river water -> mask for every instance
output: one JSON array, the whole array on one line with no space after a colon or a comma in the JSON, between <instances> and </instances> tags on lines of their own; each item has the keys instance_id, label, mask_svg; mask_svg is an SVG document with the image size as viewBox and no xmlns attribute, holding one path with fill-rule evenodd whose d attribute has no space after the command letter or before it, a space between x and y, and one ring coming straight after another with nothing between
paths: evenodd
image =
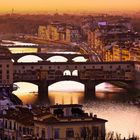
<instances>
[{"instance_id":1,"label":"river water","mask_svg":"<svg viewBox=\"0 0 140 140\"><path fill-rule=\"evenodd\" d=\"M134 105L129 103L120 101L121 98L127 98L128 94L125 90L119 88L108 83L104 83L96 87L96 99L92 99L92 100L88 102L84 100L84 89L83 85L68 81L63 81L65 82L56 83L49 87L49 96L50 104L57 104L55 103L64 104L76 104L78 103L83 104L85 111L89 113L97 114L98 117L101 118L107 119L108 121L106 125L107 132L114 131L114 133L119 133L124 137L134 134L140 137L140 107ZM22 100L24 104L36 104L38 103L38 99L37 86L33 85L31 85L28 83L17 83L19 87L19 89L13 93L16 95ZM48 102L45 103L48 104ZM72 88L67 88L70 87Z\"/></svg>"},{"instance_id":2,"label":"river water","mask_svg":"<svg viewBox=\"0 0 140 140\"><path fill-rule=\"evenodd\" d=\"M96 87L96 99L92 99L92 100L88 102L84 100L84 85L81 84L76 82L65 81L63 82L55 83L49 87L49 92L48 97L50 101L50 104L57 104L55 103L64 104L75 104L79 103L82 104L86 112L97 114L98 117L109 120L106 124L106 130L107 132L114 131L114 133L120 133L122 137L127 137L130 135L134 134L140 137L140 106L133 105L130 100L132 94L133 96L134 92L132 92L128 94L125 90L115 86L108 83L103 83L97 86ZM38 102L38 88L37 86L30 83L26 83L20 82L22 83L15 83L19 86L18 90L13 92L16 95L22 100L24 104L37 104ZM47 101L46 104L48 104Z\"/></svg>"}]
</instances>

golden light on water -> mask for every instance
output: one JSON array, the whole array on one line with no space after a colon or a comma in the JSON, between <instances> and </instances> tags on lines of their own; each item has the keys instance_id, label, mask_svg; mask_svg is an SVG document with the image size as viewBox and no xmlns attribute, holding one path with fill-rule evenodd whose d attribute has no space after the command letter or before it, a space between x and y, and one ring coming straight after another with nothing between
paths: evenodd
<instances>
[{"instance_id":1,"label":"golden light on water","mask_svg":"<svg viewBox=\"0 0 140 140\"><path fill-rule=\"evenodd\" d=\"M61 104L76 104L81 103L84 98L84 93L82 92L68 92L60 91L62 92L58 91L60 92L49 92L49 98L52 104L58 104L56 103Z\"/></svg>"},{"instance_id":2,"label":"golden light on water","mask_svg":"<svg viewBox=\"0 0 140 140\"><path fill-rule=\"evenodd\" d=\"M27 48L23 47L25 48L19 47L21 48L15 48L17 47L13 48L15 47L9 47L9 50L13 53L35 53L39 50L36 48L28 48L30 47Z\"/></svg>"},{"instance_id":3,"label":"golden light on water","mask_svg":"<svg viewBox=\"0 0 140 140\"><path fill-rule=\"evenodd\" d=\"M131 136L134 131L136 135L140 136L140 128L139 130L140 123L139 119L140 113L139 108L127 104L115 103L117 102L114 103L110 100L110 102L106 102L102 101L103 102L94 101L86 103L87 104L83 103L85 111L90 113L91 112L98 115L98 117L104 118L108 120L107 125L106 123L107 132L112 131L117 132L122 134L122 136L127 136L131 133ZM49 97L51 104L57 104L55 103L63 104L80 103L84 101L84 93L83 88L79 91L68 91L64 89L66 89L69 87L73 87L73 90L74 90L75 82L71 82L67 86L64 81L62 84L61 82L53 85L49 90ZM25 103L23 104L29 104L36 103L37 99L38 99L37 92L37 86L32 84L26 83L15 83L20 87L17 91L13 92ZM109 98L109 99L113 97L116 93L113 94L109 94L105 92L98 92L100 93L96 93L96 95L102 96L102 99L110 97ZM97 88L100 88L105 89L104 85L109 85L104 83L103 85ZM62 89L59 84L61 83L61 87L62 86L65 91L62 91ZM84 86L79 83L79 88ZM115 91L113 92L116 92L116 88L115 86ZM121 93L117 93L116 94L120 94ZM56 91L59 90L61 91Z\"/></svg>"},{"instance_id":4,"label":"golden light on water","mask_svg":"<svg viewBox=\"0 0 140 140\"><path fill-rule=\"evenodd\" d=\"M68 92L73 91L71 92L76 91L74 92L84 91L84 85L78 82L72 81L60 81L62 82L58 82L53 84L49 86L49 90L52 91L67 91L65 92L70 91Z\"/></svg>"},{"instance_id":5,"label":"golden light on water","mask_svg":"<svg viewBox=\"0 0 140 140\"><path fill-rule=\"evenodd\" d=\"M18 87L18 89L17 90L13 92L18 98L22 100L23 104L32 104L36 102L38 98L38 93L37 95L38 90L38 86L30 83L22 82L17 82L19 83L15 83Z\"/></svg>"},{"instance_id":6,"label":"golden light on water","mask_svg":"<svg viewBox=\"0 0 140 140\"><path fill-rule=\"evenodd\" d=\"M136 106L131 106L127 104L123 104L114 102L115 103L107 102L90 102L92 103L87 103L84 108L88 113L93 112L93 114L97 114L98 117L101 118L103 117L107 119L109 121L106 124L106 126L107 132L114 131L114 133L118 133L121 134L123 140L124 135L126 137L130 135L132 136L133 133L138 136L140 136L140 122L139 120L140 112L139 108L135 107Z\"/></svg>"}]
</instances>

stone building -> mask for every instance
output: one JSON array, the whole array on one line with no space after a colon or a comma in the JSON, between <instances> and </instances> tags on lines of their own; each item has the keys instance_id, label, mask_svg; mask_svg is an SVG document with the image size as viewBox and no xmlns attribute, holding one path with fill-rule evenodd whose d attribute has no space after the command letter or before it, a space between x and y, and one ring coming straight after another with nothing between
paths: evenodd
<instances>
[{"instance_id":1,"label":"stone building","mask_svg":"<svg viewBox=\"0 0 140 140\"><path fill-rule=\"evenodd\" d=\"M30 108L30 109L26 107L17 106L13 108L9 108L4 114L0 116L0 138L4 139L4 140L8 139L9 140L41 140L73 140L96 139L105 140L105 123L108 121L97 117L97 115L92 116L92 113L89 114L84 112L83 108L82 110L82 105L76 104L59 105L57 104L58 105L47 106L49 107L44 107L38 106L40 107Z\"/></svg>"},{"instance_id":2,"label":"stone building","mask_svg":"<svg viewBox=\"0 0 140 140\"><path fill-rule=\"evenodd\" d=\"M6 47L2 46L0 46L0 91L5 90L3 89L7 90L12 86L13 82L13 63L11 59L11 53Z\"/></svg>"}]
</instances>

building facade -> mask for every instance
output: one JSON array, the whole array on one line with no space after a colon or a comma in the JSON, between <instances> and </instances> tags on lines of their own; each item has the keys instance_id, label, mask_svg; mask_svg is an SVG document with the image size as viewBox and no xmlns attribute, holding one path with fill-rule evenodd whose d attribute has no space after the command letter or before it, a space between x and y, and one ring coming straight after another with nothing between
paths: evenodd
<instances>
[{"instance_id":1,"label":"building facade","mask_svg":"<svg viewBox=\"0 0 140 140\"><path fill-rule=\"evenodd\" d=\"M46 26L39 26L38 31L38 38L49 41L60 42L60 43L64 43L79 42L81 39L81 35L80 28L76 26L72 25L67 25L63 23L55 22L53 23L52 23Z\"/></svg>"},{"instance_id":2,"label":"building facade","mask_svg":"<svg viewBox=\"0 0 140 140\"><path fill-rule=\"evenodd\" d=\"M86 140L84 139L91 140L97 139L100 140L105 140L105 123L108 121L97 117L97 115L92 116L92 113L89 114L84 112L84 110L82 110L82 105L77 104L57 105L59 104L50 106L42 107L37 107L30 109L26 107L17 106L13 108L9 108L0 118L0 138L6 140L60 140Z\"/></svg>"},{"instance_id":3,"label":"building facade","mask_svg":"<svg viewBox=\"0 0 140 140\"><path fill-rule=\"evenodd\" d=\"M12 87L13 81L13 63L11 59L11 52L6 48L1 46L0 49L0 87L1 91L4 87L4 89L9 88L10 88L11 85Z\"/></svg>"}]
</instances>

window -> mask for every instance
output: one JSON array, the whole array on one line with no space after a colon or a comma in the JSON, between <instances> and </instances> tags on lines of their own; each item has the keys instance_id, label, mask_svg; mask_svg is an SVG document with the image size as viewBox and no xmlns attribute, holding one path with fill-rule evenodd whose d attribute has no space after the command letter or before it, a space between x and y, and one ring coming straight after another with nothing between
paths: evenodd
<instances>
[{"instance_id":1,"label":"window","mask_svg":"<svg viewBox=\"0 0 140 140\"><path fill-rule=\"evenodd\" d=\"M127 68L130 68L129 64L128 66L127 64Z\"/></svg>"},{"instance_id":2,"label":"window","mask_svg":"<svg viewBox=\"0 0 140 140\"><path fill-rule=\"evenodd\" d=\"M8 80L10 77L8 73L7 78Z\"/></svg>"},{"instance_id":3,"label":"window","mask_svg":"<svg viewBox=\"0 0 140 140\"><path fill-rule=\"evenodd\" d=\"M7 74L9 74L9 70L7 70Z\"/></svg>"},{"instance_id":4,"label":"window","mask_svg":"<svg viewBox=\"0 0 140 140\"><path fill-rule=\"evenodd\" d=\"M14 122L14 128L12 129L16 130L16 122Z\"/></svg>"},{"instance_id":5,"label":"window","mask_svg":"<svg viewBox=\"0 0 140 140\"><path fill-rule=\"evenodd\" d=\"M9 68L9 64L7 64L7 68Z\"/></svg>"},{"instance_id":6,"label":"window","mask_svg":"<svg viewBox=\"0 0 140 140\"><path fill-rule=\"evenodd\" d=\"M67 128L66 131L66 137L71 138L75 137L74 136L74 132L72 128Z\"/></svg>"},{"instance_id":7,"label":"window","mask_svg":"<svg viewBox=\"0 0 140 140\"><path fill-rule=\"evenodd\" d=\"M5 128L7 128L7 120L5 120Z\"/></svg>"},{"instance_id":8,"label":"window","mask_svg":"<svg viewBox=\"0 0 140 140\"><path fill-rule=\"evenodd\" d=\"M44 139L45 139L45 128L43 128L41 134L41 138Z\"/></svg>"},{"instance_id":9,"label":"window","mask_svg":"<svg viewBox=\"0 0 140 140\"><path fill-rule=\"evenodd\" d=\"M12 129L12 122L10 120L9 125L9 129Z\"/></svg>"},{"instance_id":10,"label":"window","mask_svg":"<svg viewBox=\"0 0 140 140\"><path fill-rule=\"evenodd\" d=\"M97 138L99 135L98 127L93 126L95 127L92 128L93 132L93 137Z\"/></svg>"},{"instance_id":11,"label":"window","mask_svg":"<svg viewBox=\"0 0 140 140\"><path fill-rule=\"evenodd\" d=\"M86 129L86 127L82 127L81 129L80 127L80 134L81 138L86 138L87 134Z\"/></svg>"},{"instance_id":12,"label":"window","mask_svg":"<svg viewBox=\"0 0 140 140\"><path fill-rule=\"evenodd\" d=\"M60 129L59 128L55 128L54 131L54 137L55 139L59 139L60 135Z\"/></svg>"},{"instance_id":13,"label":"window","mask_svg":"<svg viewBox=\"0 0 140 140\"><path fill-rule=\"evenodd\" d=\"M24 136L26 133L26 129L27 128L23 127L23 132Z\"/></svg>"},{"instance_id":14,"label":"window","mask_svg":"<svg viewBox=\"0 0 140 140\"><path fill-rule=\"evenodd\" d=\"M36 133L38 137L39 135L39 127L36 127Z\"/></svg>"}]
</instances>

